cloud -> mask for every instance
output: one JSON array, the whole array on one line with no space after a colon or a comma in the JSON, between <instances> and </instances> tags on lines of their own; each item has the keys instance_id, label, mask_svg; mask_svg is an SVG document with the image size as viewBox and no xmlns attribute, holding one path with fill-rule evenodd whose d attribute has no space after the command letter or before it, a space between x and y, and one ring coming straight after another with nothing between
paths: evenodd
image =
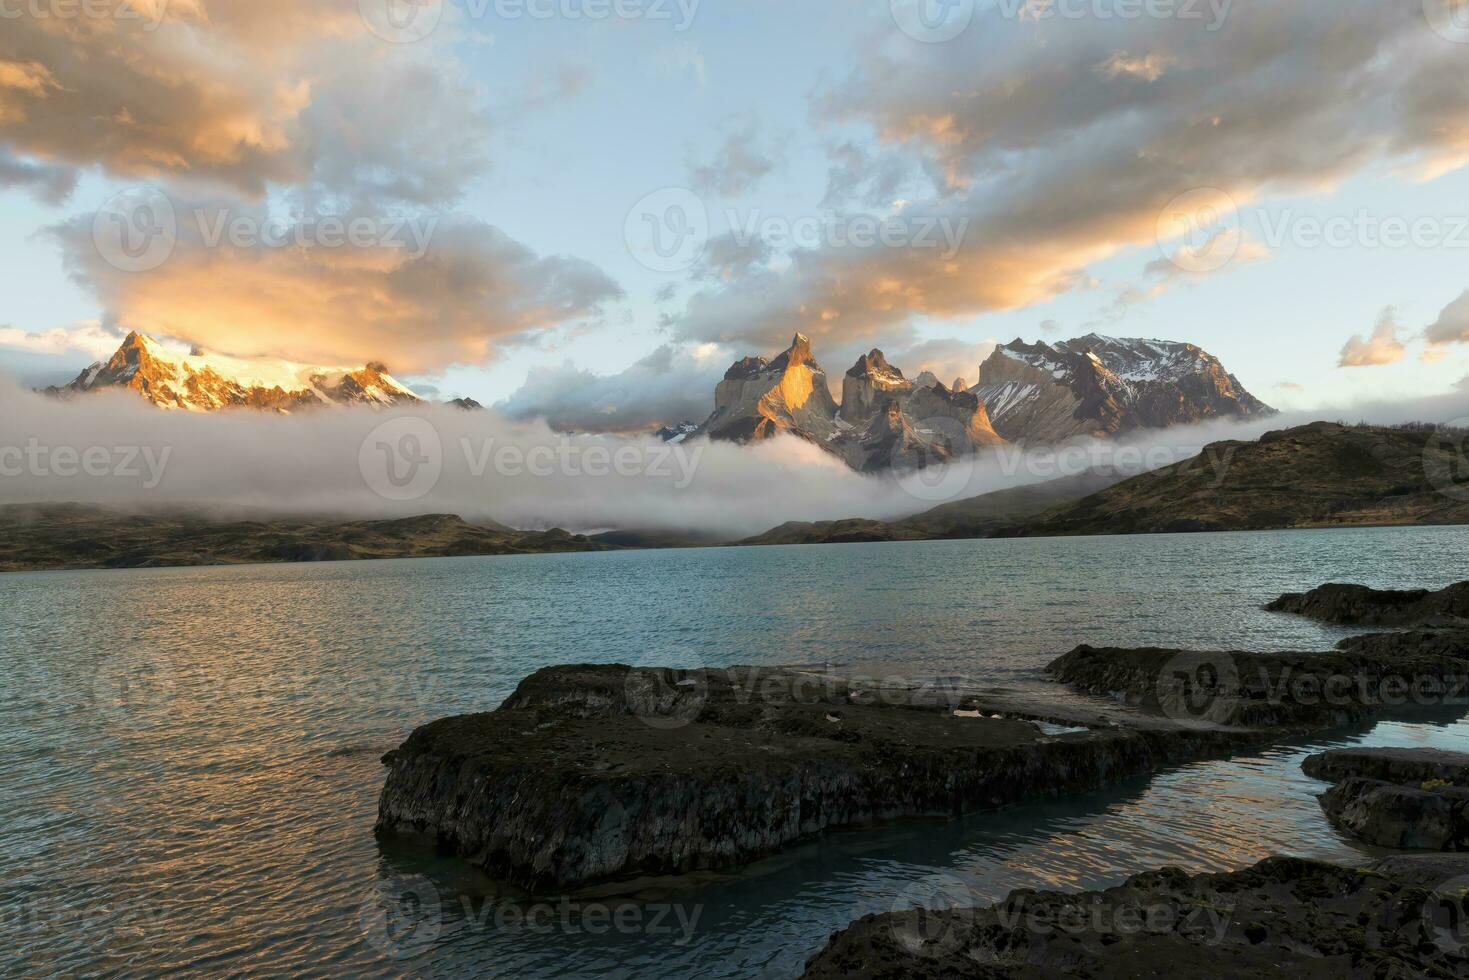
<instances>
[{"instance_id":1,"label":"cloud","mask_svg":"<svg viewBox=\"0 0 1469 980\"><path fill-rule=\"evenodd\" d=\"M569 361L558 367L532 369L521 387L494 407L511 419L542 418L553 430L582 432L648 433L661 426L686 421L701 422L712 412L714 391L731 359L716 349L700 350L662 346L621 372L606 375L579 368Z\"/></svg>"},{"instance_id":2,"label":"cloud","mask_svg":"<svg viewBox=\"0 0 1469 980\"><path fill-rule=\"evenodd\" d=\"M1354 334L1342 348L1339 367L1357 367L1389 365L1402 361L1406 353L1405 347L1399 338L1401 328L1397 321L1395 311L1391 306L1382 312L1370 337Z\"/></svg>"},{"instance_id":3,"label":"cloud","mask_svg":"<svg viewBox=\"0 0 1469 980\"><path fill-rule=\"evenodd\" d=\"M693 74L699 88L704 88L708 82L708 75L706 61L698 45L690 41L678 41L661 47L655 54L654 67L658 74L667 77L679 75L687 71Z\"/></svg>"},{"instance_id":4,"label":"cloud","mask_svg":"<svg viewBox=\"0 0 1469 980\"><path fill-rule=\"evenodd\" d=\"M478 364L494 359L503 346L598 313L604 303L622 296L618 287L593 265L575 258L539 255L491 225L471 218L401 222L376 212L358 211L341 216L344 226L360 219L370 234L351 245L325 221L274 223L269 208L218 203L201 205L175 200L178 234L170 255L154 269L131 273L108 261L94 241L90 215L50 228L73 279L96 294L112 322L156 336L171 336L236 356L274 356L304 363L355 364L378 359L401 373L436 370L455 363ZM275 246L230 236L235 221L268 232Z\"/></svg>"},{"instance_id":5,"label":"cloud","mask_svg":"<svg viewBox=\"0 0 1469 980\"><path fill-rule=\"evenodd\" d=\"M822 207L833 208L856 204L872 209L887 210L907 192L914 189L923 172L909 155L895 152L877 152L857 141L847 140L828 147L827 155L830 162Z\"/></svg>"},{"instance_id":6,"label":"cloud","mask_svg":"<svg viewBox=\"0 0 1469 980\"><path fill-rule=\"evenodd\" d=\"M163 412L128 393L108 393L61 403L0 383L0 446L92 448L138 447L167 460L160 483L150 489L125 475L60 477L30 471L0 480L0 503L64 500L129 508L189 511L231 516L332 515L376 518L452 512L472 520L490 518L521 528L560 526L577 531L630 528L703 531L731 538L757 533L786 521L859 517L894 519L927 509L943 501L912 494L893 478L858 475L819 448L792 436L749 447L700 441L685 447L665 447L648 437L560 436L540 421L510 421L494 410L468 413L436 405L378 413L361 408L283 416L243 412L204 414ZM965 461L943 484L954 499L1067 475L1096 461L1123 463L1133 472L1149 457L1155 466L1191 456L1218 439L1246 438L1318 418L1359 417L1386 423L1412 420L1444 421L1464 415L1463 394L1406 404L1344 406L1241 423L1223 422L1142 433L1131 439L1078 443L1075 455L1051 453ZM400 503L376 495L364 474L362 449L380 426L397 418L417 418L431 427L437 443L419 445L442 460L441 478L424 496ZM638 463L628 475L587 475L593 452L603 462L621 450ZM519 470L494 467L495 452L508 449L522 458ZM537 475L526 463L533 448L552 464ZM1143 453L1113 454L1119 446L1143 448Z\"/></svg>"},{"instance_id":7,"label":"cloud","mask_svg":"<svg viewBox=\"0 0 1469 980\"><path fill-rule=\"evenodd\" d=\"M10 326L0 325L0 348L32 354L59 355L78 353L95 360L105 359L115 352L123 340L123 333L96 323L87 323L65 328L59 327L39 332L26 332Z\"/></svg>"},{"instance_id":8,"label":"cloud","mask_svg":"<svg viewBox=\"0 0 1469 980\"><path fill-rule=\"evenodd\" d=\"M1469 392L1469 376L1466 377L1457 382L1455 386L1458 390Z\"/></svg>"},{"instance_id":9,"label":"cloud","mask_svg":"<svg viewBox=\"0 0 1469 980\"><path fill-rule=\"evenodd\" d=\"M968 223L959 253L908 247L821 247L797 250L779 276L759 270L741 281L711 285L692 296L674 329L685 339L774 343L793 330L854 338L873 336L915 317L945 318L1026 307L1081 287L1091 264L1139 245L1176 253L1180 244L1202 245L1177 214L1210 215L1228 228L1239 207L1274 195L1319 192L1370 168L1388 166L1424 176L1444 172L1469 160L1469 63L1458 48L1425 28L1419 7L1358 0L1282 4L1267 0L1237 0L1222 25L1186 18L1013 20L999 6L981 5L962 45L897 44L890 31L879 32L857 52L851 73L819 95L813 112L828 125L866 127L884 152L902 152L939 181L932 199L910 202L902 214ZM1153 59L1141 71L1127 71L1117 52Z\"/></svg>"},{"instance_id":10,"label":"cloud","mask_svg":"<svg viewBox=\"0 0 1469 980\"><path fill-rule=\"evenodd\" d=\"M7 153L0 146L0 189L8 187L21 187L30 191L38 200L51 205L59 205L69 198L77 184L77 173L73 168L21 160Z\"/></svg>"},{"instance_id":11,"label":"cloud","mask_svg":"<svg viewBox=\"0 0 1469 980\"><path fill-rule=\"evenodd\" d=\"M271 185L318 185L338 194L377 195L424 204L457 199L465 179L482 167L484 126L471 88L431 41L409 46L386 43L369 32L355 4L328 0L208 0L133 0L129 5L111 5L128 17L7 17L0 38L0 141L20 160L55 168L96 168L122 179L174 178L206 182L257 198Z\"/></svg>"},{"instance_id":12,"label":"cloud","mask_svg":"<svg viewBox=\"0 0 1469 980\"><path fill-rule=\"evenodd\" d=\"M520 528L564 527L578 532L622 528L703 532L732 539L755 534L787 521L858 517L894 519L930 508L941 501L911 493L893 478L857 474L822 449L791 435L752 446L704 442L668 447L649 437L561 436L539 421L511 421L496 411L468 412L436 405L384 412L348 408L289 416L240 412L208 414L162 412L128 393L108 393L62 402L15 389L0 379L0 446L72 447L83 454L91 448L137 447L138 476L61 476L29 471L0 480L0 504L60 499L125 508L203 513L223 516L326 515L377 518L451 512L472 520L489 518ZM402 417L430 427L434 436L418 446L443 463L438 482L421 497L398 503L373 492L361 453L380 426ZM1054 455L967 461L945 485L956 498L1067 475L1096 458L1083 450L1072 469L1060 469ZM1147 444L1166 451L1157 464L1191 455L1209 440L1264 431L1264 422L1250 428L1217 426L1149 434ZM164 463L157 485L144 487L144 453ZM608 460L619 453L635 462L625 473L607 472ZM496 455L509 451L521 460L519 467L495 466ZM1135 472L1146 454L1133 454L1129 472ZM1102 459L1111 459L1109 445L1097 444ZM588 474L598 464L607 475Z\"/></svg>"},{"instance_id":13,"label":"cloud","mask_svg":"<svg viewBox=\"0 0 1469 980\"><path fill-rule=\"evenodd\" d=\"M1177 64L1177 59L1171 56L1161 55L1132 56L1124 52L1116 52L1097 68L1097 73L1107 80L1115 80L1121 76L1132 77L1149 83L1157 81L1167 69Z\"/></svg>"},{"instance_id":14,"label":"cloud","mask_svg":"<svg viewBox=\"0 0 1469 980\"><path fill-rule=\"evenodd\" d=\"M688 162L690 187L701 193L726 197L737 197L752 192L781 162L779 148L762 138L758 122L753 115L745 115L727 134L720 148L708 162L701 163L691 158Z\"/></svg>"},{"instance_id":15,"label":"cloud","mask_svg":"<svg viewBox=\"0 0 1469 980\"><path fill-rule=\"evenodd\" d=\"M1443 309L1435 322L1426 329L1425 336L1430 344L1469 343L1469 290L1467 290Z\"/></svg>"},{"instance_id":16,"label":"cloud","mask_svg":"<svg viewBox=\"0 0 1469 980\"><path fill-rule=\"evenodd\" d=\"M910 380L925 371L930 371L947 385L959 378L965 379L970 387L979 382L979 365L992 354L998 342L993 339L972 342L956 338L935 338L903 346L898 346L886 352L890 362L898 366Z\"/></svg>"}]
</instances>

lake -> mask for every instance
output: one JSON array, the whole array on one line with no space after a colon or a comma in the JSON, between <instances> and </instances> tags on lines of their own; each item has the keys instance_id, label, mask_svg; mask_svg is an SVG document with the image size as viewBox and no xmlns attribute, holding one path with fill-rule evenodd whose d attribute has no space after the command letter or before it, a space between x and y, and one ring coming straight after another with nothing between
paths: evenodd
<instances>
[{"instance_id":1,"label":"lake","mask_svg":"<svg viewBox=\"0 0 1469 980\"><path fill-rule=\"evenodd\" d=\"M386 976L793 977L832 932L859 915L921 905L992 903L1014 887L1092 888L1168 862L1194 870L1239 868L1274 852L1347 859L1368 853L1328 827L1298 761L1323 745L1406 744L1469 749L1469 727L1452 716L1415 717L1225 762L1196 763L1086 797L943 822L828 835L746 871L624 899L531 903L502 894L463 865L405 845L381 848L371 833L384 772L378 760L416 726L447 714L494 709L524 675L549 664L598 661L681 666L834 662L917 676L954 671L1006 687L1040 684L1043 664L1080 643L1248 649L1325 649L1350 632L1260 610L1266 599L1331 581L1434 589L1469 577L1469 527L1344 530L720 549L277 566L0 575L0 951L10 975L193 972ZM373 910L408 883L443 912L415 935L385 935Z\"/></svg>"}]
</instances>

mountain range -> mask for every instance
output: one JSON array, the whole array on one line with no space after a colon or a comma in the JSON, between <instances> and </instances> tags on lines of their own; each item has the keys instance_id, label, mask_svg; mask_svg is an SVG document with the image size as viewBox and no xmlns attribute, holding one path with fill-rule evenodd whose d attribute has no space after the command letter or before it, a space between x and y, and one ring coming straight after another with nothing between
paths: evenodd
<instances>
[{"instance_id":1,"label":"mountain range","mask_svg":"<svg viewBox=\"0 0 1469 980\"><path fill-rule=\"evenodd\" d=\"M808 337L797 334L789 348L773 359L746 357L734 363L716 388L714 413L698 428L689 423L659 431L663 438L704 436L747 444L787 433L812 441L862 472L917 468L1003 443L1054 444L1079 436L1102 436L1222 418L1245 419L1275 414L1274 410L1249 393L1215 356L1191 344L1147 339L1120 339L1091 334L1054 345L1016 341L998 347L979 368L979 382L970 388L962 377L949 386L927 371L910 380L876 348L863 356L842 376L840 403L833 397L826 373L815 360Z\"/></svg>"},{"instance_id":2,"label":"mountain range","mask_svg":"<svg viewBox=\"0 0 1469 980\"><path fill-rule=\"evenodd\" d=\"M841 377L839 401L807 338L797 333L789 348L772 359L753 355L735 362L714 389L714 412L701 424L687 422L662 428L656 435L668 442L701 437L748 444L786 433L811 441L860 472L916 469L1007 443L1038 445L1225 418L1243 419L1273 414L1209 353L1189 343L1087 335L1053 345L1018 340L999 346L979 367L979 382L971 387L962 377L949 386L927 371L910 379L877 348L860 357ZM324 405L396 406L424 401L378 362L358 368L308 366L280 360L236 358L202 350L170 347L133 331L109 359L92 364L68 385L46 389L58 398L111 389L131 390L161 408L194 411L246 408L286 413ZM469 411L482 406L461 398L452 403Z\"/></svg>"},{"instance_id":3,"label":"mountain range","mask_svg":"<svg viewBox=\"0 0 1469 980\"><path fill-rule=\"evenodd\" d=\"M95 362L68 385L46 389L47 394L64 397L111 389L131 390L161 408L192 411L213 411L228 408L246 408L286 413L315 406L356 404L379 406L419 403L423 399L392 377L384 365L372 362L359 369L313 367L277 360L235 358L203 351L196 347L186 352L172 349L133 331L108 360Z\"/></svg>"}]
</instances>

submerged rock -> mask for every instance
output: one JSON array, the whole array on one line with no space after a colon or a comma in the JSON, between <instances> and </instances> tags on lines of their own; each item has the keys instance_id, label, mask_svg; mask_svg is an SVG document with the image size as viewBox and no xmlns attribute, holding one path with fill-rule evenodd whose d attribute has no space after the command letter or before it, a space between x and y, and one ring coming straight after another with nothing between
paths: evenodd
<instances>
[{"instance_id":1,"label":"submerged rock","mask_svg":"<svg viewBox=\"0 0 1469 980\"><path fill-rule=\"evenodd\" d=\"M1268 604L1266 610L1293 613L1325 622L1350 625L1403 626L1419 626L1437 623L1469 622L1469 581L1455 584L1436 592L1425 590L1377 590L1362 585L1333 583L1302 593L1285 594Z\"/></svg>"},{"instance_id":2,"label":"submerged rock","mask_svg":"<svg viewBox=\"0 0 1469 980\"><path fill-rule=\"evenodd\" d=\"M989 908L943 907L865 916L837 934L807 963L806 980L861 978L1039 978L1073 976L1107 980L1150 977L1271 978L1286 976L1323 979L1457 977L1469 975L1463 919L1465 861L1450 856L1394 857L1362 870L1294 858L1272 857L1247 870L1191 876L1175 867L1137 875L1115 889L1072 894L1021 889Z\"/></svg>"}]
</instances>

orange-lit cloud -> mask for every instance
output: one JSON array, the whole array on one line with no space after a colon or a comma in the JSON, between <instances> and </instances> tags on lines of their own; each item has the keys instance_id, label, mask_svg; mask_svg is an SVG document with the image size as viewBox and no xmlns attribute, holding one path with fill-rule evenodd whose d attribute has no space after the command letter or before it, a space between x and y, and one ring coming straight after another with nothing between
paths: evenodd
<instances>
[{"instance_id":1,"label":"orange-lit cloud","mask_svg":"<svg viewBox=\"0 0 1469 980\"><path fill-rule=\"evenodd\" d=\"M970 223L961 251L953 256L934 249L824 246L797 251L789 265L703 286L674 324L683 338L773 346L793 330L854 340L899 332L913 317L958 317L1025 307L1090 284L1089 265L1138 247L1155 256L1182 256L1204 275L1261 255L1246 241L1220 267L1193 253L1223 226L1239 241L1237 208L1282 193L1319 193L1368 168L1385 164L1421 177L1461 166L1469 156L1469 63L1462 48L1429 29L1418 6L1354 0L1313 3L1235 0L1222 24L1185 18L1013 20L999 7L983 6L962 38L943 45L901 44L883 31L858 55L851 73L817 99L817 116L833 124L867 127L882 147L877 153L856 152L844 142L834 154L828 205L881 206L876 189L895 189L920 172L934 182L926 200L908 197L903 215L935 214ZM1182 195L1207 193L1224 206L1190 210L1184 223L1166 213Z\"/></svg>"},{"instance_id":2,"label":"orange-lit cloud","mask_svg":"<svg viewBox=\"0 0 1469 980\"><path fill-rule=\"evenodd\" d=\"M112 16L8 16L0 33L0 140L11 156L34 165L96 168L121 179L178 178L212 183L257 198L272 184L299 184L329 178L339 192L348 176L368 189L419 203L454 199L466 164L479 163L474 102L452 65L431 59L427 50L389 44L368 31L355 3L347 0L133 0L92 6L114 12ZM389 186L375 186L376 173L397 170ZM436 135L433 154L420 151ZM408 134L425 142L403 146Z\"/></svg>"},{"instance_id":3,"label":"orange-lit cloud","mask_svg":"<svg viewBox=\"0 0 1469 980\"><path fill-rule=\"evenodd\" d=\"M74 279L97 294L113 320L128 329L177 338L231 355L282 357L304 363L355 364L378 359L400 373L435 370L454 363L480 364L493 358L499 345L597 313L602 303L620 296L619 288L593 265L574 258L539 255L490 225L466 218L401 227L380 217L368 220L381 234L379 241L354 244L306 226L273 226L287 244L268 245L208 235L220 212L205 207L203 227L195 218L201 211L180 202L176 209L178 235L170 253L157 267L138 272L120 269L95 245L92 220L84 217L51 229ZM234 208L227 214L264 222L265 211Z\"/></svg>"}]
</instances>

